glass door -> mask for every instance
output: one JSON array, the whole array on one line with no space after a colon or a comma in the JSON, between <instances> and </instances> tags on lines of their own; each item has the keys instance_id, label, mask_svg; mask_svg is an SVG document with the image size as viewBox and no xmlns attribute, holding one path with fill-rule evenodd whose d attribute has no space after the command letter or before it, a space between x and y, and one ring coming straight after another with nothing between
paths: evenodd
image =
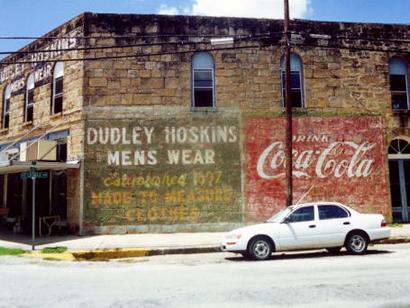
<instances>
[{"instance_id":1,"label":"glass door","mask_svg":"<svg viewBox=\"0 0 410 308\"><path fill-rule=\"evenodd\" d=\"M405 222L409 222L409 214L408 199L410 196L410 160L389 160L391 199L392 208L393 222L400 223Z\"/></svg>"}]
</instances>

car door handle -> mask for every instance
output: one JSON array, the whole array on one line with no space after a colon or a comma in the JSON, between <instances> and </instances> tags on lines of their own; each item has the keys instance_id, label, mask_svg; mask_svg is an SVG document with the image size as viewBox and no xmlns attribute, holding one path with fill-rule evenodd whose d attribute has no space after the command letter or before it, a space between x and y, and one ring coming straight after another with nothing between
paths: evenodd
<instances>
[{"instance_id":1,"label":"car door handle","mask_svg":"<svg viewBox=\"0 0 410 308\"><path fill-rule=\"evenodd\" d=\"M316 228L316 225L309 225L309 228Z\"/></svg>"},{"instance_id":2,"label":"car door handle","mask_svg":"<svg viewBox=\"0 0 410 308\"><path fill-rule=\"evenodd\" d=\"M350 225L350 222L345 222L342 224L346 225Z\"/></svg>"}]
</instances>

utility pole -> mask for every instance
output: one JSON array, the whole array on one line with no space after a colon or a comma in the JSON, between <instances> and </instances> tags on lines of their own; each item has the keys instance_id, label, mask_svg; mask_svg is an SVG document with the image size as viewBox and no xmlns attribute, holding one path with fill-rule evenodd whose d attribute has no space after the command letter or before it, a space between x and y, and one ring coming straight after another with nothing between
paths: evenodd
<instances>
[{"instance_id":1,"label":"utility pole","mask_svg":"<svg viewBox=\"0 0 410 308\"><path fill-rule=\"evenodd\" d=\"M291 53L291 33L289 27L289 0L284 0L284 30L285 52L285 95L286 117L286 169L287 191L287 197L286 206L292 205L293 200L293 194L292 163L292 111L291 88L291 59L290 61Z\"/></svg>"}]
</instances>

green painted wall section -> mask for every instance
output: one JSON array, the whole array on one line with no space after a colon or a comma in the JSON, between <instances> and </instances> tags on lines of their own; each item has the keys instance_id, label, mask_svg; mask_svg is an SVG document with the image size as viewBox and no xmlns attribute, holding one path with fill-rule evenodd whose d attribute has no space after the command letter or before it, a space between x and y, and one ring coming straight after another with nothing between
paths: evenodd
<instances>
[{"instance_id":1,"label":"green painted wall section","mask_svg":"<svg viewBox=\"0 0 410 308\"><path fill-rule=\"evenodd\" d=\"M108 114L103 118L87 119L86 130L84 170L84 230L91 230L96 227L108 226L169 225L175 224L232 223L242 221L241 162L239 116L214 113L191 113L181 117L165 117L139 118L135 117L117 118Z\"/></svg>"}]
</instances>

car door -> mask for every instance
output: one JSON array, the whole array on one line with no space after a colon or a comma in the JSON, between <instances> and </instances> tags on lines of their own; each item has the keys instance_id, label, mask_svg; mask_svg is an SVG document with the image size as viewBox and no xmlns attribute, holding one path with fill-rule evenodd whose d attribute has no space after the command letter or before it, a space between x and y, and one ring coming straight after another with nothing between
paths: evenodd
<instances>
[{"instance_id":1,"label":"car door","mask_svg":"<svg viewBox=\"0 0 410 308\"><path fill-rule=\"evenodd\" d=\"M299 208L294 211L286 218L284 222L280 224L279 238L280 250L287 250L311 248L320 247L320 239L317 230L316 221L315 217L317 216L315 205L310 205Z\"/></svg>"},{"instance_id":2,"label":"car door","mask_svg":"<svg viewBox=\"0 0 410 308\"><path fill-rule=\"evenodd\" d=\"M351 222L350 213L344 208L340 206L331 204L327 205L326 204L318 205L318 211L319 219L317 223L317 230L323 247L328 247L343 246L346 235L350 229Z\"/></svg>"}]
</instances>

